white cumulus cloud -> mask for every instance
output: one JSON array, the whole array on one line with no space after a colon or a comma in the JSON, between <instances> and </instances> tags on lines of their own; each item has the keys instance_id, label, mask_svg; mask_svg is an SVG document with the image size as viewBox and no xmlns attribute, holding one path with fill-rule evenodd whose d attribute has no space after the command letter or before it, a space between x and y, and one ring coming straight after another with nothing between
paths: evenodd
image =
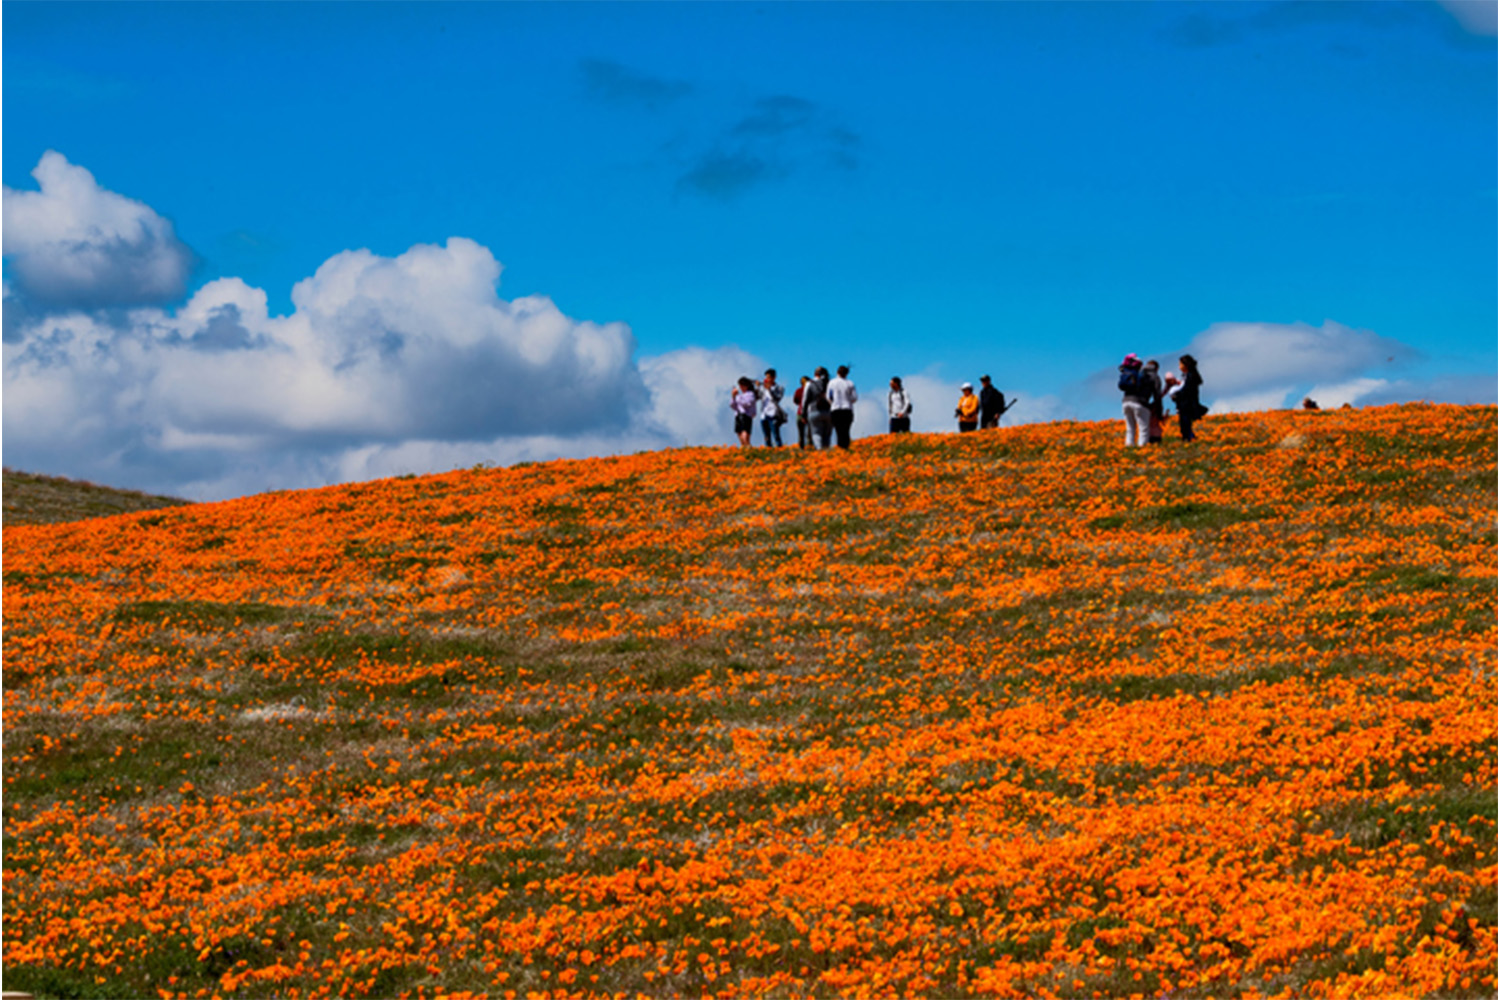
<instances>
[{"instance_id":1,"label":"white cumulus cloud","mask_svg":"<svg viewBox=\"0 0 1500 1000\"><path fill-rule=\"evenodd\" d=\"M166 482L219 480L221 471L259 453L321 455L330 468L339 465L338 453L413 441L488 442L510 437L618 434L648 408L647 390L633 358L634 338L624 323L599 324L570 318L545 296L502 300L495 290L501 267L486 248L455 237L442 246L419 245L392 259L361 250L338 254L294 288L291 316L268 316L265 293L231 277L208 283L177 311L141 307L122 316L81 312L34 316L4 345L5 441L12 464L43 466L47 452L61 450L115 483L110 464L152 467Z\"/></svg>"},{"instance_id":2,"label":"white cumulus cloud","mask_svg":"<svg viewBox=\"0 0 1500 1000\"><path fill-rule=\"evenodd\" d=\"M688 348L637 361L630 327L570 318L547 296L500 297L501 265L487 248L461 236L385 258L364 249L338 253L293 287L290 315L270 315L266 292L231 276L210 281L175 309L162 302L181 295L190 256L152 208L99 187L89 172L50 152L36 170L41 192L5 191L5 244L8 266L3 372L4 444L9 465L204 499L466 465L626 452L679 445L732 442L726 391L736 378L764 371L762 359L735 348Z\"/></svg>"},{"instance_id":3,"label":"white cumulus cloud","mask_svg":"<svg viewBox=\"0 0 1500 1000\"><path fill-rule=\"evenodd\" d=\"M1372 371L1416 361L1418 353L1400 341L1326 320L1322 325L1259 323L1217 323L1193 338L1185 352L1196 357L1205 380L1205 394L1225 398L1252 396L1263 398L1279 389L1284 396L1301 391L1315 383L1331 383L1367 376ZM1175 356L1161 359L1165 370L1176 369Z\"/></svg>"},{"instance_id":4,"label":"white cumulus cloud","mask_svg":"<svg viewBox=\"0 0 1500 1000\"><path fill-rule=\"evenodd\" d=\"M1494 379L1444 374L1413 375L1412 370L1425 360L1422 353L1399 340L1328 320L1317 326L1305 323L1231 322L1216 323L1194 336L1184 348L1142 356L1159 360L1163 372L1175 372L1180 354L1191 354L1197 359L1204 382L1201 396L1213 413L1250 412L1298 405L1308 395L1322 406L1369 405L1416 400L1462 403L1492 402L1496 396ZM1115 368L1096 371L1067 393L1097 401L1092 413L1111 416L1118 399ZM1058 418L1068 416L1061 407L1053 410Z\"/></svg>"},{"instance_id":5,"label":"white cumulus cloud","mask_svg":"<svg viewBox=\"0 0 1500 1000\"><path fill-rule=\"evenodd\" d=\"M31 174L40 185L36 192L3 188L3 244L10 262L8 298L17 297L28 306L49 309L94 308L171 302L182 296L195 256L176 236L172 224L145 204L101 188L88 170L70 163L61 153L47 151Z\"/></svg>"},{"instance_id":6,"label":"white cumulus cloud","mask_svg":"<svg viewBox=\"0 0 1500 1000\"><path fill-rule=\"evenodd\" d=\"M741 376L759 380L768 366L760 357L733 346L714 349L688 347L641 360L640 368L651 398L648 426L673 445L714 443L733 440L733 419L729 406L730 390ZM791 414L791 395L795 388L795 379L779 373L778 378L786 388L785 406Z\"/></svg>"}]
</instances>

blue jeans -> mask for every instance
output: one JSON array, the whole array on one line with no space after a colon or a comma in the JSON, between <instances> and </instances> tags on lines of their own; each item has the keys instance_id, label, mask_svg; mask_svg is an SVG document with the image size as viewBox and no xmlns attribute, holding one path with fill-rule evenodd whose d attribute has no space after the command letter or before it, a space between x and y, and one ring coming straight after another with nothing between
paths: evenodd
<instances>
[{"instance_id":1,"label":"blue jeans","mask_svg":"<svg viewBox=\"0 0 1500 1000\"><path fill-rule=\"evenodd\" d=\"M760 420L766 447L781 447L783 443L781 433L779 420L775 417L767 417Z\"/></svg>"}]
</instances>

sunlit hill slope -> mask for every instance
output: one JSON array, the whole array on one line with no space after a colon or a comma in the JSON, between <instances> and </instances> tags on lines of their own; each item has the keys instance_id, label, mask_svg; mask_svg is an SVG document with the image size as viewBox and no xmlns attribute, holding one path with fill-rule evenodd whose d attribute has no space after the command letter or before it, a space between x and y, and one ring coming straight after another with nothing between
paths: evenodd
<instances>
[{"instance_id":1,"label":"sunlit hill slope","mask_svg":"<svg viewBox=\"0 0 1500 1000\"><path fill-rule=\"evenodd\" d=\"M1197 444L1125 452L1118 424L1043 424L972 435L862 439L849 454L698 449L381 481L63 524L4 528L4 986L46 995L249 996L490 994L1163 996L1492 996L1496 988L1496 409L1415 405L1368 410L1210 417Z\"/></svg>"}]
</instances>

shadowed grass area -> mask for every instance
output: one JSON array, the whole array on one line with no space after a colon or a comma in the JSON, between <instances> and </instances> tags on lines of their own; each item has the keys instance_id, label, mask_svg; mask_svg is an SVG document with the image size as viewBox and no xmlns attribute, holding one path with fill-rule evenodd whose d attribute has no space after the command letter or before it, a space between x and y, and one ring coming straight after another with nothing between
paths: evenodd
<instances>
[{"instance_id":1,"label":"shadowed grass area","mask_svg":"<svg viewBox=\"0 0 1500 1000\"><path fill-rule=\"evenodd\" d=\"M61 523L125 513L188 505L188 500L106 487L87 482L58 477L38 475L5 468L0 490L3 495L3 524L8 525Z\"/></svg>"}]
</instances>

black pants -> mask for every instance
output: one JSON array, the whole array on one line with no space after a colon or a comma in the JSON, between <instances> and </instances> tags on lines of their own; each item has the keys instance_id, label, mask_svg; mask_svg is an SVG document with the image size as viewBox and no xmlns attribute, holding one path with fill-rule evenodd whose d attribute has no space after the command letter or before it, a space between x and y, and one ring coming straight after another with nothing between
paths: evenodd
<instances>
[{"instance_id":1,"label":"black pants","mask_svg":"<svg viewBox=\"0 0 1500 1000\"><path fill-rule=\"evenodd\" d=\"M889 430L890 434L906 433L910 432L910 417L891 417L889 423Z\"/></svg>"},{"instance_id":2,"label":"black pants","mask_svg":"<svg viewBox=\"0 0 1500 1000\"><path fill-rule=\"evenodd\" d=\"M850 447L851 439L851 428L854 415L852 409L837 409L830 411L837 440L837 446L846 449Z\"/></svg>"},{"instance_id":3,"label":"black pants","mask_svg":"<svg viewBox=\"0 0 1500 1000\"><path fill-rule=\"evenodd\" d=\"M1182 439L1186 441L1196 440L1193 430L1193 425L1198 416L1191 407L1186 409L1179 409L1178 414L1179 425Z\"/></svg>"},{"instance_id":4,"label":"black pants","mask_svg":"<svg viewBox=\"0 0 1500 1000\"><path fill-rule=\"evenodd\" d=\"M812 430L805 418L799 416L797 421L798 437L798 444L799 448L807 449L815 447Z\"/></svg>"}]
</instances>

